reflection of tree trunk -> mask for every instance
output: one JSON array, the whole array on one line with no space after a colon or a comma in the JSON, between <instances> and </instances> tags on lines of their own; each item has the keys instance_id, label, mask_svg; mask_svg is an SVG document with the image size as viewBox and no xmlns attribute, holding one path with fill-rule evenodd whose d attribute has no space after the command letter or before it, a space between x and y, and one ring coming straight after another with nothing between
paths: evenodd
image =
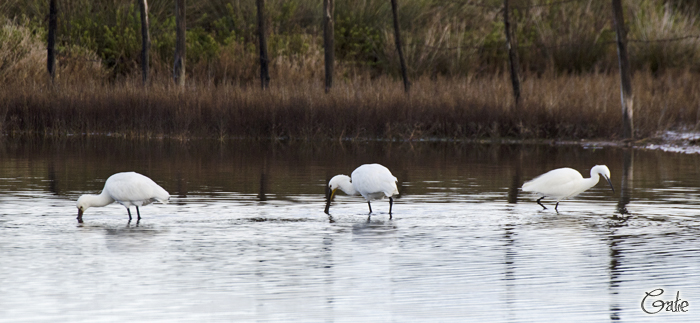
<instances>
[{"instance_id":1,"label":"reflection of tree trunk","mask_svg":"<svg viewBox=\"0 0 700 323\"><path fill-rule=\"evenodd\" d=\"M267 180L267 176L264 170L261 172L260 181L260 190L258 196L259 200L262 201L266 201L267 199L265 192L266 192Z\"/></svg>"},{"instance_id":2,"label":"reflection of tree trunk","mask_svg":"<svg viewBox=\"0 0 700 323\"><path fill-rule=\"evenodd\" d=\"M258 196L257 196L260 201L267 201L266 193L267 189L267 173L266 175L267 164L266 157L263 161L260 178L260 188Z\"/></svg>"},{"instance_id":3,"label":"reflection of tree trunk","mask_svg":"<svg viewBox=\"0 0 700 323\"><path fill-rule=\"evenodd\" d=\"M178 173L177 178L177 190L178 198L186 198L187 196L187 183L186 181L180 173Z\"/></svg>"},{"instance_id":4,"label":"reflection of tree trunk","mask_svg":"<svg viewBox=\"0 0 700 323\"><path fill-rule=\"evenodd\" d=\"M609 254L610 258L609 271L609 289L610 301L609 308L611 321L618 321L620 318L621 306L615 301L620 282L619 278L620 274L620 265L622 257L618 245L623 241L621 236L615 234L614 229L620 224L613 224L612 230L609 234Z\"/></svg>"},{"instance_id":5,"label":"reflection of tree trunk","mask_svg":"<svg viewBox=\"0 0 700 323\"><path fill-rule=\"evenodd\" d=\"M519 149L515 173L512 178L511 185L508 192L508 203L517 203L519 193L519 189L522 184L521 176L522 168L522 149Z\"/></svg>"},{"instance_id":6,"label":"reflection of tree trunk","mask_svg":"<svg viewBox=\"0 0 700 323\"><path fill-rule=\"evenodd\" d=\"M512 178L511 185L508 192L508 203L517 203L519 191L519 189L521 185L521 167L519 162L516 168L516 171Z\"/></svg>"},{"instance_id":7,"label":"reflection of tree trunk","mask_svg":"<svg viewBox=\"0 0 700 323\"><path fill-rule=\"evenodd\" d=\"M515 259L516 253L515 238L516 234L514 231L515 226L511 223L507 223L504 228L504 236L503 241L505 241L504 252L505 250L504 261L505 266L504 273L504 279L506 287L506 308L509 318L513 318L512 313L513 315L514 310L512 306L516 298L513 291L515 284Z\"/></svg>"},{"instance_id":8,"label":"reflection of tree trunk","mask_svg":"<svg viewBox=\"0 0 700 323\"><path fill-rule=\"evenodd\" d=\"M48 170L49 190L56 195L59 195L58 186L58 182L56 178L56 175L55 168L53 160L49 163Z\"/></svg>"},{"instance_id":9,"label":"reflection of tree trunk","mask_svg":"<svg viewBox=\"0 0 700 323\"><path fill-rule=\"evenodd\" d=\"M622 214L628 214L628 210L626 209L626 205L630 203L631 197L631 190L630 183L633 171L633 152L626 148L623 152L623 169L621 182L620 195L620 199L617 206L618 212Z\"/></svg>"}]
</instances>

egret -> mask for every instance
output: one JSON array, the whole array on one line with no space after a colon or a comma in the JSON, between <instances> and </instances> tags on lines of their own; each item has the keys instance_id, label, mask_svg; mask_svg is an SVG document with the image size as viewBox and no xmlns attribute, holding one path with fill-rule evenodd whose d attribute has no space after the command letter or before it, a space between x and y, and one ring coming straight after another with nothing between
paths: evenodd
<instances>
[{"instance_id":1,"label":"egret","mask_svg":"<svg viewBox=\"0 0 700 323\"><path fill-rule=\"evenodd\" d=\"M610 186L614 194L614 189L610 179L610 172L607 166L603 165L595 165L590 172L591 178L583 178L579 172L571 168L560 168L552 170L537 177L523 184L522 190L526 192L534 192L543 196L537 200L537 203L545 209L546 208L540 201L546 197L551 197L556 199L557 203L554 210L558 212L557 208L560 201L567 198L575 196L595 186L599 181L599 175L604 177Z\"/></svg>"},{"instance_id":2,"label":"egret","mask_svg":"<svg viewBox=\"0 0 700 323\"><path fill-rule=\"evenodd\" d=\"M79 223L83 223L82 218L83 213L90 207L100 207L105 206L115 201L127 208L130 222L132 218L129 207L134 204L137 211L138 221L141 219L138 207L146 205L156 201L166 204L170 197L169 193L149 178L141 174L134 172L122 172L111 175L106 181L101 194L97 195L84 194L77 200L78 216L77 218Z\"/></svg>"},{"instance_id":3,"label":"egret","mask_svg":"<svg viewBox=\"0 0 700 323\"><path fill-rule=\"evenodd\" d=\"M369 208L369 213L372 214L371 201L381 199L388 196L390 205L389 214L391 218L393 203L393 197L399 194L397 186L397 179L385 166L378 164L366 164L360 166L353 171L350 177L346 175L335 175L329 182L327 190L327 202L324 213L329 214L329 210L332 199L338 189L340 189L348 195L362 195L367 201Z\"/></svg>"}]
</instances>

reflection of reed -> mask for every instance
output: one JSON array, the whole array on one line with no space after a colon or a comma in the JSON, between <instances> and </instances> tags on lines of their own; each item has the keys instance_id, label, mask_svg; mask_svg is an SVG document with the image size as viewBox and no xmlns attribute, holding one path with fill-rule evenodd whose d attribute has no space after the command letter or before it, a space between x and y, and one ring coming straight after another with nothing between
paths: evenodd
<instances>
[{"instance_id":1,"label":"reflection of reed","mask_svg":"<svg viewBox=\"0 0 700 323\"><path fill-rule=\"evenodd\" d=\"M625 149L623 152L623 169L622 174L620 194L620 198L617 207L618 212L623 215L629 213L625 206L629 204L631 197L631 189L630 184L633 171L633 152L629 149Z\"/></svg>"}]
</instances>

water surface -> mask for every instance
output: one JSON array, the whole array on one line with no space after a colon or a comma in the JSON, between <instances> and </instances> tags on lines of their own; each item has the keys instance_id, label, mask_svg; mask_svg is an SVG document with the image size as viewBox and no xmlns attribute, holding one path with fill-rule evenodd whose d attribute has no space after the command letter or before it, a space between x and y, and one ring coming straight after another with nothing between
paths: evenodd
<instances>
[{"instance_id":1,"label":"water surface","mask_svg":"<svg viewBox=\"0 0 700 323\"><path fill-rule=\"evenodd\" d=\"M125 141L108 137L61 141L0 141L0 322L110 322L133 321L166 322L235 321L276 322L604 322L697 322L700 318L700 176L700 156L610 148L501 145L473 145L457 143L390 143L314 144L310 143ZM109 174L130 169L151 177L172 194L171 204L141 207L142 220L129 222L124 208L116 204L87 210L83 224L77 224L75 201L80 194L99 192ZM398 177L401 196L395 199L393 219L389 220L387 201L373 202L374 214L368 219L366 203L359 197L337 196L331 207L332 220L324 212L324 187L333 174L350 173L358 164L381 162ZM595 164L606 164L611 170L615 193L603 182L578 197L561 203L557 214L550 199L547 211L535 203L537 196L519 193L521 183L555 167L570 166L586 175ZM660 287L665 293L653 300L674 300L677 293L689 303L688 312L647 314L640 307L644 295Z\"/></svg>"}]
</instances>

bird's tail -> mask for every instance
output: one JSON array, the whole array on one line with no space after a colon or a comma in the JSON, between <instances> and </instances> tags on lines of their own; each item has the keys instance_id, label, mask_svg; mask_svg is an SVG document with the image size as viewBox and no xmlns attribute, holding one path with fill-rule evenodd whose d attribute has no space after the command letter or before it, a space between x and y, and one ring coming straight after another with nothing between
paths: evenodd
<instances>
[{"instance_id":1,"label":"bird's tail","mask_svg":"<svg viewBox=\"0 0 700 323\"><path fill-rule=\"evenodd\" d=\"M521 190L527 192L531 191L531 187L532 181L529 181L523 184L521 189L523 189Z\"/></svg>"}]
</instances>

